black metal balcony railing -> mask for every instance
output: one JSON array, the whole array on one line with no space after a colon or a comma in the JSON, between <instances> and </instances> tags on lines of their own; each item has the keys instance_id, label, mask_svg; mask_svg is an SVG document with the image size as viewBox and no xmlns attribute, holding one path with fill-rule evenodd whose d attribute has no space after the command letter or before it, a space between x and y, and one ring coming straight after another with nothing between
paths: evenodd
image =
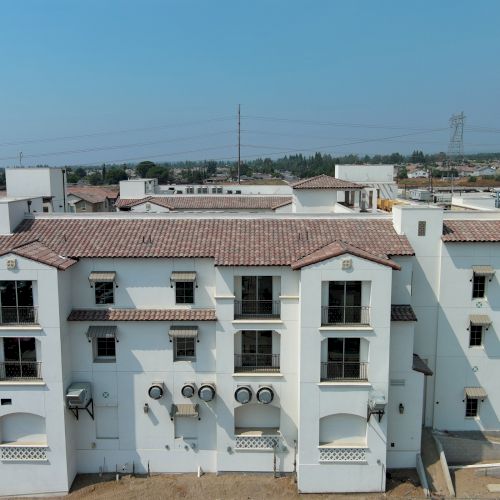
<instances>
[{"instance_id":1,"label":"black metal balcony railing","mask_svg":"<svg viewBox=\"0 0 500 500\"><path fill-rule=\"evenodd\" d=\"M321 380L324 381L351 380L367 380L367 369L368 363L364 362L321 362Z\"/></svg>"},{"instance_id":2,"label":"black metal balcony railing","mask_svg":"<svg viewBox=\"0 0 500 500\"><path fill-rule=\"evenodd\" d=\"M280 354L235 354L235 372L280 372Z\"/></svg>"},{"instance_id":3,"label":"black metal balcony railing","mask_svg":"<svg viewBox=\"0 0 500 500\"><path fill-rule=\"evenodd\" d=\"M25 380L42 379L41 366L41 362L31 361L6 361L4 362L0 362L0 380Z\"/></svg>"},{"instance_id":4,"label":"black metal balcony railing","mask_svg":"<svg viewBox=\"0 0 500 500\"><path fill-rule=\"evenodd\" d=\"M280 318L280 301L270 300L235 300L234 313L235 319L249 318Z\"/></svg>"},{"instance_id":5,"label":"black metal balcony railing","mask_svg":"<svg viewBox=\"0 0 500 500\"><path fill-rule=\"evenodd\" d=\"M37 324L38 318L37 310L36 306L2 306L0 309L0 324L13 324L22 325Z\"/></svg>"},{"instance_id":6,"label":"black metal balcony railing","mask_svg":"<svg viewBox=\"0 0 500 500\"><path fill-rule=\"evenodd\" d=\"M369 306L322 306L322 325L370 325L370 310Z\"/></svg>"}]
</instances>

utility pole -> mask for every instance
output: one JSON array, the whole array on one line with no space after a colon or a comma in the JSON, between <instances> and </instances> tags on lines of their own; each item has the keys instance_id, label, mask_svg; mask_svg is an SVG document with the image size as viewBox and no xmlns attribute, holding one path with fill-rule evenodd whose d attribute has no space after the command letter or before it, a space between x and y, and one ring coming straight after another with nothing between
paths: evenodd
<instances>
[{"instance_id":1,"label":"utility pole","mask_svg":"<svg viewBox=\"0 0 500 500\"><path fill-rule=\"evenodd\" d=\"M22 161L23 153L21 152L19 152L19 166L22 167Z\"/></svg>"},{"instance_id":2,"label":"utility pole","mask_svg":"<svg viewBox=\"0 0 500 500\"><path fill-rule=\"evenodd\" d=\"M241 109L241 105L239 103L238 108L238 183L239 185L241 181L240 177L241 159L241 112L240 114Z\"/></svg>"},{"instance_id":3,"label":"utility pole","mask_svg":"<svg viewBox=\"0 0 500 500\"><path fill-rule=\"evenodd\" d=\"M463 165L464 157L464 145L463 140L465 116L463 110L461 113L452 115L449 121L451 131L449 144L448 147L448 173L451 180L451 188L452 196L454 191L453 178L453 163L461 162Z\"/></svg>"}]
</instances>

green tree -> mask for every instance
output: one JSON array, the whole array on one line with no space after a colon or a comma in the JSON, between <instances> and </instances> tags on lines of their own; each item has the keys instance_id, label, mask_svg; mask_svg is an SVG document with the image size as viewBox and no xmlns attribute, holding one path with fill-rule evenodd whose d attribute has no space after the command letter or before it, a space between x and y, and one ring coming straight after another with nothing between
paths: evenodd
<instances>
[{"instance_id":1,"label":"green tree","mask_svg":"<svg viewBox=\"0 0 500 500\"><path fill-rule=\"evenodd\" d=\"M120 167L111 167L106 171L104 181L105 182L109 184L117 184L122 180L126 180L128 177L126 173L124 168Z\"/></svg>"},{"instance_id":2,"label":"green tree","mask_svg":"<svg viewBox=\"0 0 500 500\"><path fill-rule=\"evenodd\" d=\"M156 167L155 163L151 161L141 161L136 167L136 172L141 178L145 178L149 175L147 175L148 170L152 168L152 167Z\"/></svg>"},{"instance_id":3,"label":"green tree","mask_svg":"<svg viewBox=\"0 0 500 500\"><path fill-rule=\"evenodd\" d=\"M408 177L407 170L406 166L401 166L398 171L398 178L401 179L407 179Z\"/></svg>"},{"instance_id":4,"label":"green tree","mask_svg":"<svg viewBox=\"0 0 500 500\"><path fill-rule=\"evenodd\" d=\"M102 174L101 172L96 170L87 177L88 181L90 185L99 185L103 183Z\"/></svg>"}]
</instances>

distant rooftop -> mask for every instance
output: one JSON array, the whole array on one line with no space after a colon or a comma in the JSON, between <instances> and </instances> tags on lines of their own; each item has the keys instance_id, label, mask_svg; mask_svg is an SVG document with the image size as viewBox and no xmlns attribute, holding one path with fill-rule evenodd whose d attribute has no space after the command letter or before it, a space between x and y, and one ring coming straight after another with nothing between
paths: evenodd
<instances>
[{"instance_id":1,"label":"distant rooftop","mask_svg":"<svg viewBox=\"0 0 500 500\"><path fill-rule=\"evenodd\" d=\"M334 189L338 190L351 189L361 189L365 186L352 182L343 180L330 176L323 174L317 176L301 180L292 184L292 189Z\"/></svg>"}]
</instances>

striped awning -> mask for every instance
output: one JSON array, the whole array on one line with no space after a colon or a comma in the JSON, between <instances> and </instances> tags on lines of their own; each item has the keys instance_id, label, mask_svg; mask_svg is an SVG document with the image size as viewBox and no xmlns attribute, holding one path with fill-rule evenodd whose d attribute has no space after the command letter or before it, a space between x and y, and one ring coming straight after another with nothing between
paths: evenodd
<instances>
[{"instance_id":1,"label":"striped awning","mask_svg":"<svg viewBox=\"0 0 500 500\"><path fill-rule=\"evenodd\" d=\"M487 398L487 394L484 388L480 387L465 387L464 390L465 395L467 398L476 399L483 399Z\"/></svg>"},{"instance_id":2,"label":"striped awning","mask_svg":"<svg viewBox=\"0 0 500 500\"><path fill-rule=\"evenodd\" d=\"M181 272L177 271L179 272L172 272L171 277L171 281L176 282L192 282L196 281L196 272Z\"/></svg>"},{"instance_id":3,"label":"striped awning","mask_svg":"<svg viewBox=\"0 0 500 500\"><path fill-rule=\"evenodd\" d=\"M477 266L472 266L473 273L476 275L481 276L490 276L495 274L495 271L492 266L486 265L475 265Z\"/></svg>"},{"instance_id":4,"label":"striped awning","mask_svg":"<svg viewBox=\"0 0 500 500\"><path fill-rule=\"evenodd\" d=\"M199 417L199 404L173 404L171 408L171 417Z\"/></svg>"},{"instance_id":5,"label":"striped awning","mask_svg":"<svg viewBox=\"0 0 500 500\"><path fill-rule=\"evenodd\" d=\"M116 278L116 272L96 271L94 271L90 273L89 277L89 281L94 282L114 282Z\"/></svg>"},{"instance_id":6,"label":"striped awning","mask_svg":"<svg viewBox=\"0 0 500 500\"><path fill-rule=\"evenodd\" d=\"M470 323L471 325L484 326L489 326L492 322L489 316L485 314L473 314L469 316Z\"/></svg>"},{"instance_id":7,"label":"striped awning","mask_svg":"<svg viewBox=\"0 0 500 500\"><path fill-rule=\"evenodd\" d=\"M96 338L115 338L116 340L117 334L117 326L98 325L90 326L87 331L87 338L90 340Z\"/></svg>"},{"instance_id":8,"label":"striped awning","mask_svg":"<svg viewBox=\"0 0 500 500\"><path fill-rule=\"evenodd\" d=\"M169 332L169 336L172 338L196 338L198 335L198 326L171 326Z\"/></svg>"}]
</instances>

